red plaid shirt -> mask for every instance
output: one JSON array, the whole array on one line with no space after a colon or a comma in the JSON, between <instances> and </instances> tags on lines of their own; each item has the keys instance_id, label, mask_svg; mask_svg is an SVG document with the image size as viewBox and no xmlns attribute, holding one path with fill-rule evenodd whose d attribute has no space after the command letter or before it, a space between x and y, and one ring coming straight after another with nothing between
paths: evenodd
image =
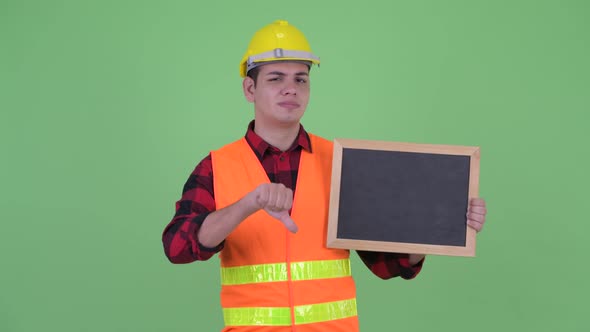
<instances>
[{"instance_id":1,"label":"red plaid shirt","mask_svg":"<svg viewBox=\"0 0 590 332\"><path fill-rule=\"evenodd\" d=\"M184 186L181 199L176 202L176 214L163 232L163 243L166 256L173 263L179 264L188 263L199 260L206 260L224 248L224 242L213 248L204 247L198 241L197 236L200 226L208 215L215 210L215 204L211 155L210 154L197 165ZM254 120L248 126L245 138L263 166L271 182L281 183L295 192L301 151L303 149L312 152L312 147L308 134L301 125L298 135L293 144L288 150L283 152L267 143L254 132ZM421 269L423 261L414 266L410 266L407 254L389 253L362 251L356 251L365 264L374 274L383 279L387 279L399 276L405 279L413 279Z\"/></svg>"}]
</instances>

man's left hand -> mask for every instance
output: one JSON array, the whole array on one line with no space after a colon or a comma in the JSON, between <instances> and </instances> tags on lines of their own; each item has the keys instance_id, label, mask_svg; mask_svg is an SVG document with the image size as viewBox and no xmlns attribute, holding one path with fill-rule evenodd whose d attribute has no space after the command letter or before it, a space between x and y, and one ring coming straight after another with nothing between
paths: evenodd
<instances>
[{"instance_id":1,"label":"man's left hand","mask_svg":"<svg viewBox=\"0 0 590 332\"><path fill-rule=\"evenodd\" d=\"M473 198L469 203L467 215L467 225L474 229L478 232L482 230L485 222L485 217L487 212L486 205L485 201L481 198Z\"/></svg>"}]
</instances>

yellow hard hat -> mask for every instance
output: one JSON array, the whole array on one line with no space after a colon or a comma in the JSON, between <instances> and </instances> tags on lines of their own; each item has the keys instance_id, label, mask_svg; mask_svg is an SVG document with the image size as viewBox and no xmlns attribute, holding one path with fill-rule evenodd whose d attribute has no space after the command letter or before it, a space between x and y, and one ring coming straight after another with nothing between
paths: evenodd
<instances>
[{"instance_id":1,"label":"yellow hard hat","mask_svg":"<svg viewBox=\"0 0 590 332\"><path fill-rule=\"evenodd\" d=\"M245 77L248 71L265 62L278 61L304 61L313 64L319 65L320 61L319 57L313 55L309 44L302 32L284 20L278 20L260 29L255 33L240 63L240 73L241 77Z\"/></svg>"}]
</instances>

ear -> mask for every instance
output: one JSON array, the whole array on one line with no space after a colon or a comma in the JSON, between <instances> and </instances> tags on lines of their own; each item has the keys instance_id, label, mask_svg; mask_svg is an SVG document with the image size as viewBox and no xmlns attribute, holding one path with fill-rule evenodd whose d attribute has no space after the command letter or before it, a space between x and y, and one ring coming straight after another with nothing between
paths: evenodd
<instances>
[{"instance_id":1,"label":"ear","mask_svg":"<svg viewBox=\"0 0 590 332\"><path fill-rule=\"evenodd\" d=\"M252 103L255 101L254 94L255 88L255 84L254 80L250 77L245 77L243 81L243 90L245 97L246 98L248 102Z\"/></svg>"}]
</instances>

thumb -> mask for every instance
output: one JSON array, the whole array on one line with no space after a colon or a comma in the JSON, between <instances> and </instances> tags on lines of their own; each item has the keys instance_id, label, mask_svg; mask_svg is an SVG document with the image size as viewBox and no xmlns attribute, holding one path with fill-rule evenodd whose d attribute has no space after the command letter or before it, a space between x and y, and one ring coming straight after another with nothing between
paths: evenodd
<instances>
[{"instance_id":1,"label":"thumb","mask_svg":"<svg viewBox=\"0 0 590 332\"><path fill-rule=\"evenodd\" d=\"M290 216L287 210L273 213L270 215L282 222L284 225L290 232L295 233L298 231L298 227Z\"/></svg>"}]
</instances>

